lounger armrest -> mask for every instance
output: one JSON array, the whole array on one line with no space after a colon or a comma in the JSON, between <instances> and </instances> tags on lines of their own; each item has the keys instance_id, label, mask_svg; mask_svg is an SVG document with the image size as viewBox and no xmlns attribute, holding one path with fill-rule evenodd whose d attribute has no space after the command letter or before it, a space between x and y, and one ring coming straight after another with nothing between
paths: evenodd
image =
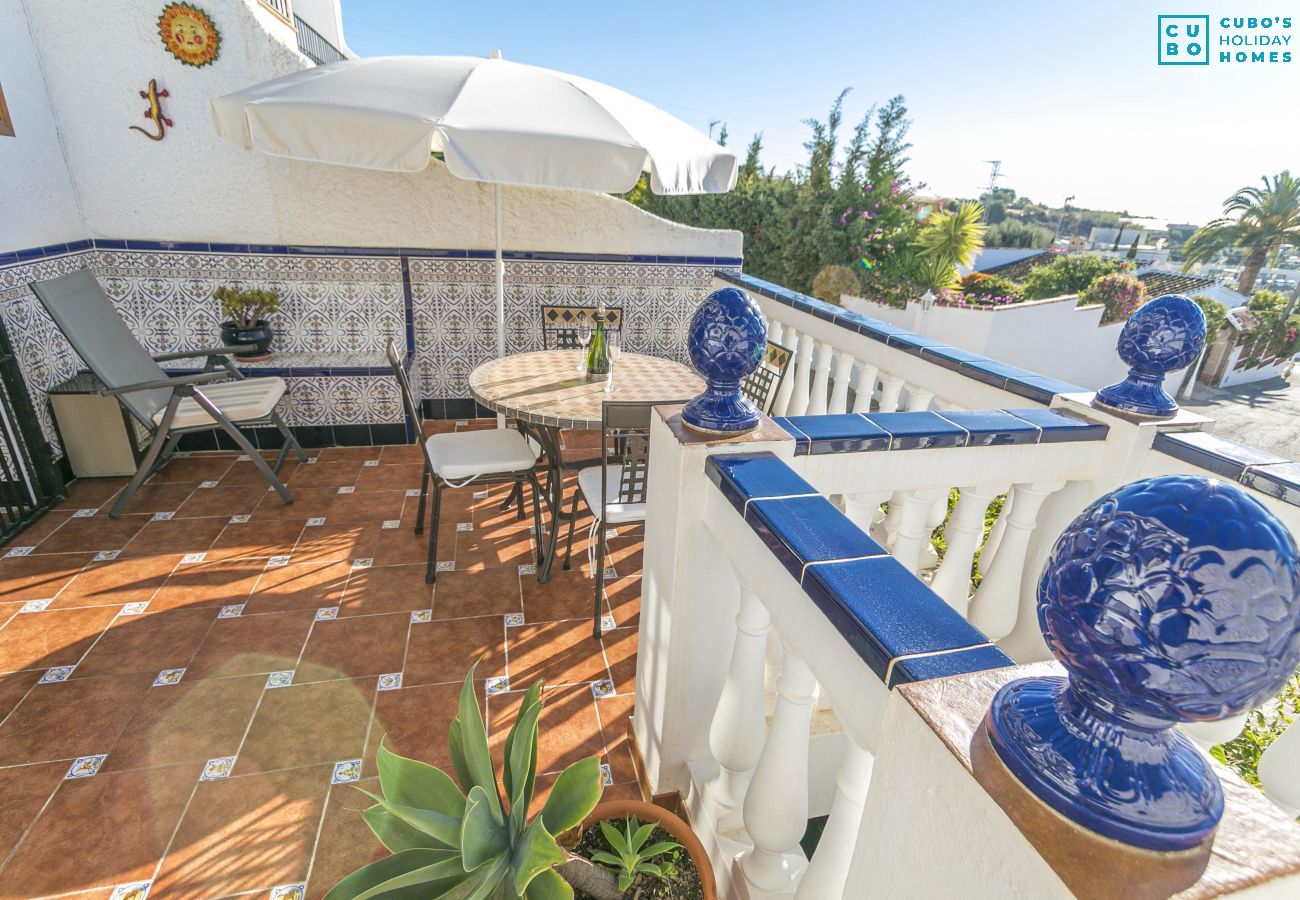
<instances>
[{"instance_id":1,"label":"lounger armrest","mask_svg":"<svg viewBox=\"0 0 1300 900\"><path fill-rule=\"evenodd\" d=\"M189 351L181 351L153 356L152 359L156 362L163 362L194 358L220 356L249 351L256 349L254 345L241 344Z\"/></svg>"},{"instance_id":2,"label":"lounger armrest","mask_svg":"<svg viewBox=\"0 0 1300 900\"><path fill-rule=\"evenodd\" d=\"M211 371L194 374L139 383L113 388L104 388L99 393L104 396L112 396L146 390L174 388L190 386L224 380L230 378L229 373L222 371Z\"/></svg>"}]
</instances>

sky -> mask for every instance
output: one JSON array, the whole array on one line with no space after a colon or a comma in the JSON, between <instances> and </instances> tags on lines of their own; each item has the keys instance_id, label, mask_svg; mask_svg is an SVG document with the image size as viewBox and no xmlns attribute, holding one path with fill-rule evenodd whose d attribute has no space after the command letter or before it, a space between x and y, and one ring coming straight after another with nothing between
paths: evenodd
<instances>
[{"instance_id":1,"label":"sky","mask_svg":"<svg viewBox=\"0 0 1300 900\"><path fill-rule=\"evenodd\" d=\"M754 132L763 132L763 164L785 172L803 159L807 118L824 118L838 92L846 88L844 136L874 103L904 94L912 120L909 175L944 196L976 196L989 184L989 159L1002 161L1000 185L1054 207L1072 194L1072 206L1124 210L1135 216L1199 224L1219 214L1223 199L1241 186L1300 162L1300 4L1266 5L1255 0L1177 5L1142 2L894 2L811 0L795 3L660 0L656 3L522 2L435 3L428 0L341 0L347 43L358 55L427 54L487 55L497 48L509 59L571 72L633 92L706 132L712 122L726 122L730 144L742 150ZM1292 26L1234 32L1290 38L1291 63L1220 63L1221 18L1293 13ZM1208 66L1157 66L1157 13L1209 14L1212 58Z\"/></svg>"}]
</instances>

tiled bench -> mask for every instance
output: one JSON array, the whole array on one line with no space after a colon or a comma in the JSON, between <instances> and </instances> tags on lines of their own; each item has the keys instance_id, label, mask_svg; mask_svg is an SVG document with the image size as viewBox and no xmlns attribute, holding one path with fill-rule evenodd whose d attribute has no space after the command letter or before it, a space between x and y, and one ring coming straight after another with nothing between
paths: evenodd
<instances>
[{"instance_id":1,"label":"tiled bench","mask_svg":"<svg viewBox=\"0 0 1300 900\"><path fill-rule=\"evenodd\" d=\"M862 531L780 459L766 452L711 456L706 463L709 478L850 645L887 686L1011 665L1012 660Z\"/></svg>"}]
</instances>

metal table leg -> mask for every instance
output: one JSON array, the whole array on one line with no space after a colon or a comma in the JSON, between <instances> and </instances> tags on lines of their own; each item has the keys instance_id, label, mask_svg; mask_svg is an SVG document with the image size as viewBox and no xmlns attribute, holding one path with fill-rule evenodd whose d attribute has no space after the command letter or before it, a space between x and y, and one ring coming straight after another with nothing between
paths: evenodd
<instances>
[{"instance_id":1,"label":"metal table leg","mask_svg":"<svg viewBox=\"0 0 1300 900\"><path fill-rule=\"evenodd\" d=\"M549 532L546 536L547 546L539 572L538 578L539 584L549 581L551 568L556 554L559 524L563 515L563 464L559 444L559 428L544 426L534 426L536 435L544 450L548 463L547 503L550 508L551 516Z\"/></svg>"}]
</instances>

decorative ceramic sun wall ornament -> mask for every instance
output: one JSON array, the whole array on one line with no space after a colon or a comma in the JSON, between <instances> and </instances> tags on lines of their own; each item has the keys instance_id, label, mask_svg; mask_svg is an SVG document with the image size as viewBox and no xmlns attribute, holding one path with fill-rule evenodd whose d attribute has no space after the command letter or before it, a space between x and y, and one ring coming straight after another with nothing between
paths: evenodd
<instances>
[{"instance_id":1,"label":"decorative ceramic sun wall ornament","mask_svg":"<svg viewBox=\"0 0 1300 900\"><path fill-rule=\"evenodd\" d=\"M220 36L210 17L205 11L186 3L172 3L164 8L158 20L159 32L165 47L183 64L199 67L209 64L217 59L219 52Z\"/></svg>"}]
</instances>

